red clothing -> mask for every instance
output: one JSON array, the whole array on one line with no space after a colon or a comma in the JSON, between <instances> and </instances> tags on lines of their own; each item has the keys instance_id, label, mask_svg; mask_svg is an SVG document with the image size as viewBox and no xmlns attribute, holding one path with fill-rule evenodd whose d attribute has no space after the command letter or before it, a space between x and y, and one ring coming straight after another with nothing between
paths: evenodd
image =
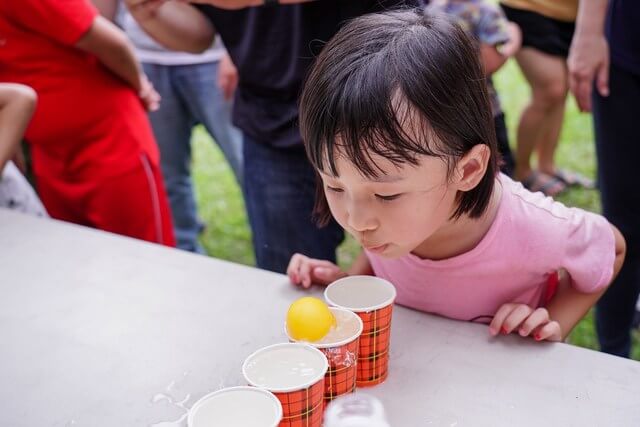
<instances>
[{"instance_id":1,"label":"red clothing","mask_svg":"<svg viewBox=\"0 0 640 427\"><path fill-rule=\"evenodd\" d=\"M157 243L175 246L175 242L169 207L159 167L151 164L146 157L142 156L138 160L139 167L129 172L102 182L98 182L87 180L78 182L55 179L40 180L38 186L39 194L49 213L54 218Z\"/></svg>"},{"instance_id":2,"label":"red clothing","mask_svg":"<svg viewBox=\"0 0 640 427\"><path fill-rule=\"evenodd\" d=\"M138 167L140 154L146 153L154 164L158 164L159 155L146 114L136 93L124 82L101 65L94 56L72 47L88 31L97 15L96 9L86 0L21 0L0 2L0 80L25 84L35 89L39 97L37 108L25 137L32 146L35 172L38 177L67 176L77 179L89 178L93 180L117 175Z\"/></svg>"},{"instance_id":3,"label":"red clothing","mask_svg":"<svg viewBox=\"0 0 640 427\"><path fill-rule=\"evenodd\" d=\"M0 0L0 80L25 84L35 89L39 97L37 108L25 136L32 149L33 164L39 191L45 205L53 217L159 243L175 245L168 202L158 167L159 154L146 113L135 91L107 69L93 56L74 47L80 38L89 30L97 16L97 10L86 0Z\"/></svg>"}]
</instances>

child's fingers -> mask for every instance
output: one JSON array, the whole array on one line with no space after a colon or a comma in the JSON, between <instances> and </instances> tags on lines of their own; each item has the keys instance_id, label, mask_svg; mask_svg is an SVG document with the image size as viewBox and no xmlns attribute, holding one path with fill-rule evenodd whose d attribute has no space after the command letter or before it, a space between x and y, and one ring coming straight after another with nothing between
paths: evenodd
<instances>
[{"instance_id":1,"label":"child's fingers","mask_svg":"<svg viewBox=\"0 0 640 427\"><path fill-rule=\"evenodd\" d=\"M312 281L311 275L312 265L308 259L303 261L300 265L299 270L299 277L301 285L305 288L310 288Z\"/></svg>"},{"instance_id":2,"label":"child's fingers","mask_svg":"<svg viewBox=\"0 0 640 427\"><path fill-rule=\"evenodd\" d=\"M498 310L495 314L489 326L490 333L495 336L499 333L503 325L504 321L507 317L515 308L516 304L507 303L509 304L503 304Z\"/></svg>"},{"instance_id":3,"label":"child's fingers","mask_svg":"<svg viewBox=\"0 0 640 427\"><path fill-rule=\"evenodd\" d=\"M501 306L494 316L494 317L489 327L490 333L495 336L500 332L506 334L508 334L521 324L529 315L531 313L532 309L526 305L522 304L507 303Z\"/></svg>"},{"instance_id":4,"label":"child's fingers","mask_svg":"<svg viewBox=\"0 0 640 427\"><path fill-rule=\"evenodd\" d=\"M518 331L520 335L524 337L530 335L535 329L548 323L549 321L549 315L548 311L544 308L538 308L529 315L527 319L523 322Z\"/></svg>"},{"instance_id":5,"label":"child's fingers","mask_svg":"<svg viewBox=\"0 0 640 427\"><path fill-rule=\"evenodd\" d=\"M548 340L549 341L562 341L562 332L559 323L555 321L551 321L540 327L535 330L533 336L536 341Z\"/></svg>"},{"instance_id":6,"label":"child's fingers","mask_svg":"<svg viewBox=\"0 0 640 427\"><path fill-rule=\"evenodd\" d=\"M299 270L301 262L302 262L304 257L300 254L296 253L292 257L287 268L287 274L293 284L300 284Z\"/></svg>"},{"instance_id":7,"label":"child's fingers","mask_svg":"<svg viewBox=\"0 0 640 427\"><path fill-rule=\"evenodd\" d=\"M528 306L524 304L519 304L514 308L504 321L501 330L502 333L508 334L517 329L531 314L533 310Z\"/></svg>"}]
</instances>

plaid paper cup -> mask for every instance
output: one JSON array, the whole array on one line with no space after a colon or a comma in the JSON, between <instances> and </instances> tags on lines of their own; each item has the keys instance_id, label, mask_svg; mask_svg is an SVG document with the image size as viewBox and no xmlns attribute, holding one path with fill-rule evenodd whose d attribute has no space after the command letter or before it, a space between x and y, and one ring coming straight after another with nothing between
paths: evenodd
<instances>
[{"instance_id":1,"label":"plaid paper cup","mask_svg":"<svg viewBox=\"0 0 640 427\"><path fill-rule=\"evenodd\" d=\"M323 402L324 386L324 377L328 369L328 362L324 354L317 349L307 344L301 343L283 343L262 348L250 355L245 361L242 368L243 375L250 385L263 388L273 393L282 405L283 415L278 427L320 427L322 423L324 406Z\"/></svg>"},{"instance_id":2,"label":"plaid paper cup","mask_svg":"<svg viewBox=\"0 0 640 427\"><path fill-rule=\"evenodd\" d=\"M206 395L196 402L190 410L188 416L188 427L209 427L214 425L227 426L235 425L247 427L277 427L282 418L282 405L275 395L266 390L254 387L241 386L222 389Z\"/></svg>"},{"instance_id":3,"label":"plaid paper cup","mask_svg":"<svg viewBox=\"0 0 640 427\"><path fill-rule=\"evenodd\" d=\"M357 366L360 336L363 330L363 323L360 317L352 311L335 307L329 307L337 321L337 328L343 327L347 328L348 335L344 335L341 339L330 339L331 335L318 342L311 342L310 344L324 353L328 361L329 367L325 377L324 399L326 404L338 396L353 392L356 387ZM285 324L285 331L292 342L297 342L289 334Z\"/></svg>"},{"instance_id":4,"label":"plaid paper cup","mask_svg":"<svg viewBox=\"0 0 640 427\"><path fill-rule=\"evenodd\" d=\"M335 281L325 289L324 297L330 305L353 311L362 319L364 327L359 341L359 352L357 370L357 387L363 387L372 386L383 382L388 374L390 338L393 305L396 295L396 290L391 283L383 279L372 276L351 276Z\"/></svg>"}]
</instances>

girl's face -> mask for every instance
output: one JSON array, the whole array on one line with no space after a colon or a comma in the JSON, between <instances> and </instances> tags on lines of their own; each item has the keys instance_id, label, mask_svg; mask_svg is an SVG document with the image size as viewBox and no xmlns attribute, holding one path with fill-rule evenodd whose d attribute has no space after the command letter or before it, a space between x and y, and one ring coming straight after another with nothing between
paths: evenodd
<instances>
[{"instance_id":1,"label":"girl's face","mask_svg":"<svg viewBox=\"0 0 640 427\"><path fill-rule=\"evenodd\" d=\"M447 166L442 159L426 156L420 157L418 166L407 164L399 168L385 158L373 155L372 160L378 165L382 172L378 178L367 178L348 160L339 155L336 161L338 176L334 177L321 172L325 194L331 211L336 221L365 248L370 251L386 257L396 257L404 255L412 251L448 223L450 217L457 207L456 196L458 188L448 180Z\"/></svg>"}]
</instances>

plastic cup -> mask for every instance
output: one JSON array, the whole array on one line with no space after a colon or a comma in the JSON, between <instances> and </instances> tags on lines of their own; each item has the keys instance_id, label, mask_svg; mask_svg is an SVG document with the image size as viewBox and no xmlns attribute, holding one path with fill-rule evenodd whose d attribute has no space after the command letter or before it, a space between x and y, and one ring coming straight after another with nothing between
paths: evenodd
<instances>
[{"instance_id":1,"label":"plastic cup","mask_svg":"<svg viewBox=\"0 0 640 427\"><path fill-rule=\"evenodd\" d=\"M301 343L284 343L269 346L258 350L249 356L245 361L242 368L243 375L250 385L268 390L274 394L282 404L283 415L279 427L321 427L324 407L323 401L324 385L324 377L328 369L328 362L324 354L317 349L307 344Z\"/></svg>"},{"instance_id":2,"label":"plastic cup","mask_svg":"<svg viewBox=\"0 0 640 427\"><path fill-rule=\"evenodd\" d=\"M363 329L363 323L359 316L353 312L342 308L329 307L337 322L337 326L330 331L323 339L309 344L323 352L328 360L329 367L325 377L324 399L326 404L338 396L353 392L356 387L357 365L359 346L359 339ZM285 330L291 341L296 342L289 334L285 325Z\"/></svg>"},{"instance_id":3,"label":"plastic cup","mask_svg":"<svg viewBox=\"0 0 640 427\"><path fill-rule=\"evenodd\" d=\"M388 370L391 324L393 305L396 295L396 290L391 283L383 279L372 276L350 276L335 281L326 288L324 294L326 300L330 305L346 309L354 312L362 319L364 327L359 342L359 351L356 382L358 387L365 387L380 384L387 378Z\"/></svg>"},{"instance_id":4,"label":"plastic cup","mask_svg":"<svg viewBox=\"0 0 640 427\"><path fill-rule=\"evenodd\" d=\"M282 418L282 405L275 395L268 391L254 387L241 386L222 389L206 395L196 402L188 413L188 427L240 426L247 427L277 427Z\"/></svg>"}]
</instances>

